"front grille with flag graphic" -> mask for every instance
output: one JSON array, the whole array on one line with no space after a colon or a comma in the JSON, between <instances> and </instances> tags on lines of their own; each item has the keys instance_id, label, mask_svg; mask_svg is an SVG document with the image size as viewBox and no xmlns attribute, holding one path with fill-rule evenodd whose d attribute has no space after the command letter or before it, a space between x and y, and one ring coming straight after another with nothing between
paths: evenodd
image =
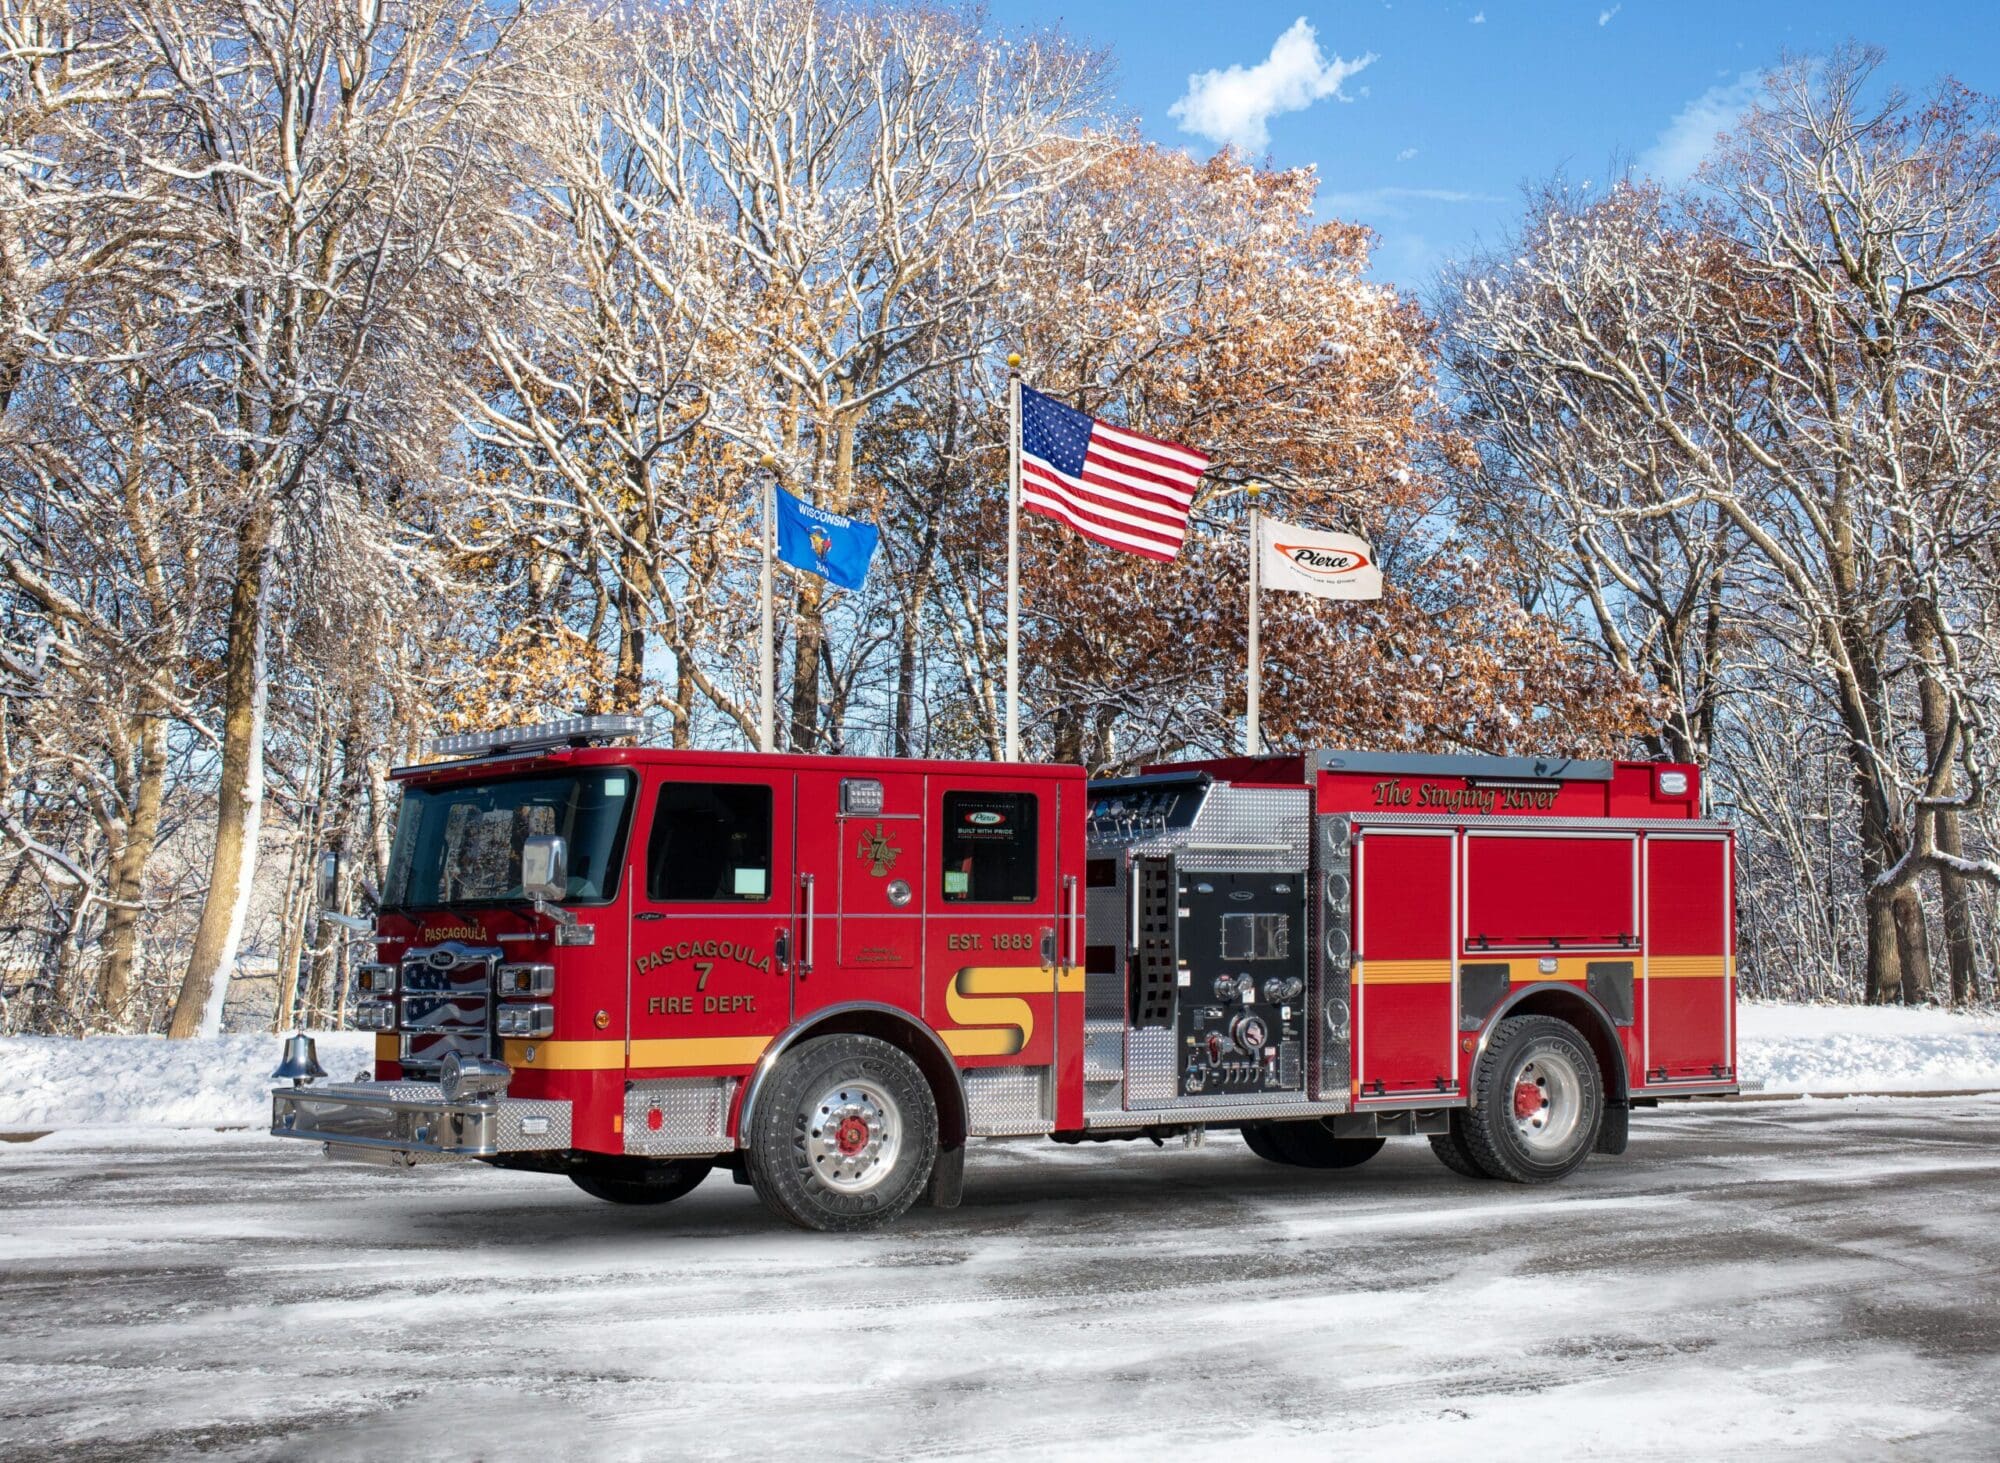
<instances>
[{"instance_id":1,"label":"front grille with flag graphic","mask_svg":"<svg viewBox=\"0 0 2000 1463\"><path fill-rule=\"evenodd\" d=\"M1024 508L1057 519L1087 537L1111 547L1163 561L1174 559L1186 537L1195 489L1210 459L1195 449L1113 426L1024 386L1020 389L1020 501Z\"/></svg>"},{"instance_id":2,"label":"front grille with flag graphic","mask_svg":"<svg viewBox=\"0 0 2000 1463\"><path fill-rule=\"evenodd\" d=\"M450 1052L465 1057L494 1055L492 1037L493 977L500 951L453 943L408 951L401 962L398 1026L402 1034L402 1060L406 1074L415 1075L433 1072Z\"/></svg>"}]
</instances>

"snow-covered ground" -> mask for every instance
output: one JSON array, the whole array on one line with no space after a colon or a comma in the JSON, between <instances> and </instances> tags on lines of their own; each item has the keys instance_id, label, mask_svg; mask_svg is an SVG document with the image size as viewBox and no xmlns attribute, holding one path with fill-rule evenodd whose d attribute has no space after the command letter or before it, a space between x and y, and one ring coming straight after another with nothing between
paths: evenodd
<instances>
[{"instance_id":1,"label":"snow-covered ground","mask_svg":"<svg viewBox=\"0 0 2000 1463\"><path fill-rule=\"evenodd\" d=\"M80 1041L31 1037L0 1038L0 1131L127 1123L260 1126L269 1118L269 1073L280 1057L281 1039L270 1035L233 1035L207 1041L172 1043L156 1038L99 1037ZM1854 1007L1823 1007L1751 1003L1740 1008L1739 1058L1745 1079L1760 1080L1771 1093L2000 1089L2000 1014ZM372 1064L372 1036L360 1033L319 1033L320 1064L336 1079L349 1079Z\"/></svg>"},{"instance_id":2,"label":"snow-covered ground","mask_svg":"<svg viewBox=\"0 0 2000 1463\"><path fill-rule=\"evenodd\" d=\"M263 1033L174 1042L154 1037L94 1037L81 1040L33 1037L0 1038L0 1131L132 1123L190 1125L265 1125L270 1114L270 1074L282 1055L282 1038ZM319 1060L331 1079L349 1080L373 1064L372 1033L315 1033Z\"/></svg>"},{"instance_id":3,"label":"snow-covered ground","mask_svg":"<svg viewBox=\"0 0 2000 1463\"><path fill-rule=\"evenodd\" d=\"M1957 1013L1927 1008L1793 1005L1761 1002L1743 1004L1739 1011L1739 1063L1745 1079L1761 1079L1769 1092L1798 1093L2000 1089L2000 1012Z\"/></svg>"}]
</instances>

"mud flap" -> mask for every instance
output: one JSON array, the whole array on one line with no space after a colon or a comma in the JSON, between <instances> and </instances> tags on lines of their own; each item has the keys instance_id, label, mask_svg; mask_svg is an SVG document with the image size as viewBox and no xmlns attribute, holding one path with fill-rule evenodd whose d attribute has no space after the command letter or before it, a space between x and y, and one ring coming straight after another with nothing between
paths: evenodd
<instances>
[{"instance_id":1,"label":"mud flap","mask_svg":"<svg viewBox=\"0 0 2000 1463\"><path fill-rule=\"evenodd\" d=\"M923 1202L931 1207L949 1209L958 1207L962 1198L965 1153L964 1145L939 1149L923 1196Z\"/></svg>"},{"instance_id":2,"label":"mud flap","mask_svg":"<svg viewBox=\"0 0 2000 1463\"><path fill-rule=\"evenodd\" d=\"M1630 1109L1625 1103L1607 1103L1604 1109L1599 1133L1593 1149L1593 1153L1616 1156L1625 1152L1628 1145Z\"/></svg>"}]
</instances>

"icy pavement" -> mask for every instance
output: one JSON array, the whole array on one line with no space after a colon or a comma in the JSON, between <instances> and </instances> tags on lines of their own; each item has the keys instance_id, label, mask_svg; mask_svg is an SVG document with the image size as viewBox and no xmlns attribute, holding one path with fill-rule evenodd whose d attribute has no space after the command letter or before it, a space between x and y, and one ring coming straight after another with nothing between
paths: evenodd
<instances>
[{"instance_id":1,"label":"icy pavement","mask_svg":"<svg viewBox=\"0 0 2000 1463\"><path fill-rule=\"evenodd\" d=\"M0 1453L50 1458L186 1455L335 1458L1165 1456L1466 1458L1559 1457L1992 1458L2000 1409L2000 1098L1710 1106L1637 1114L1633 1150L1547 1190L1460 1181L1410 1139L1348 1174L1272 1168L1220 1136L1202 1150L1002 1144L974 1150L965 1205L859 1239L791 1232L720 1175L684 1201L653 1212L601 1205L559 1179L462 1167L401 1174L327 1164L308 1150L247 1134L63 1134L0 1148Z\"/></svg>"}]
</instances>

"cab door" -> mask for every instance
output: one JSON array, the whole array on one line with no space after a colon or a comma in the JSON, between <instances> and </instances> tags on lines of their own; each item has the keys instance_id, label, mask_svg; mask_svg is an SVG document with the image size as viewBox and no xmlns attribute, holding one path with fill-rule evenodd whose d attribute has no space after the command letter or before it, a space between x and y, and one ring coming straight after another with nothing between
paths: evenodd
<instances>
[{"instance_id":1,"label":"cab door","mask_svg":"<svg viewBox=\"0 0 2000 1463\"><path fill-rule=\"evenodd\" d=\"M1049 1065L1055 1056L1058 912L1061 898L1057 852L1059 831L1058 786L1054 781L958 773L929 775L925 807L931 834L923 876L927 884L924 1013L963 1067Z\"/></svg>"},{"instance_id":2,"label":"cab door","mask_svg":"<svg viewBox=\"0 0 2000 1463\"><path fill-rule=\"evenodd\" d=\"M794 967L793 1000L797 1017L833 1005L864 1002L920 1013L924 915L926 911L924 781L922 773L885 771L852 774L812 771L798 774L798 905L804 943Z\"/></svg>"},{"instance_id":3,"label":"cab door","mask_svg":"<svg viewBox=\"0 0 2000 1463\"><path fill-rule=\"evenodd\" d=\"M702 767L664 770L648 788L635 843L629 1003L629 1066L635 1073L673 1074L742 1066L757 1059L791 1018L787 964L793 939L794 775Z\"/></svg>"}]
</instances>

